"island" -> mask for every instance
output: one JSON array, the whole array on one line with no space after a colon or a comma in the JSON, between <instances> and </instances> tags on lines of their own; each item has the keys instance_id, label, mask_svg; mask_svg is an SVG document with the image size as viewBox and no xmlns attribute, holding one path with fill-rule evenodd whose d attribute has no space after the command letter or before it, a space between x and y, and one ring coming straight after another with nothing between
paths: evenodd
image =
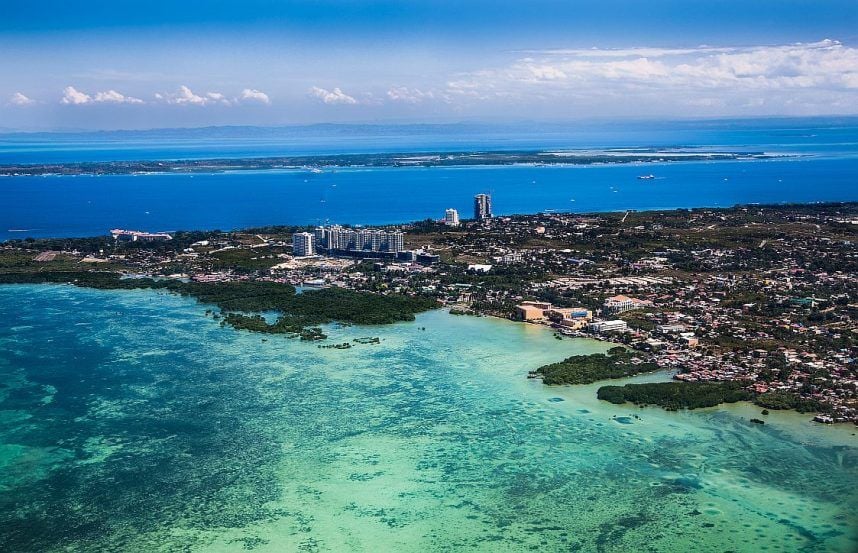
<instances>
[{"instance_id":1,"label":"island","mask_svg":"<svg viewBox=\"0 0 858 553\"><path fill-rule=\"evenodd\" d=\"M577 150L550 151L538 150L506 151L462 151L454 152L346 154L208 159L109 161L0 165L0 176L85 175L106 175L168 173L207 173L233 171L300 170L317 173L332 169L350 167L438 167L528 165L575 165L684 162L697 161L764 159L776 156L763 152L710 151L697 148L653 149L641 148L637 149Z\"/></svg>"}]
</instances>

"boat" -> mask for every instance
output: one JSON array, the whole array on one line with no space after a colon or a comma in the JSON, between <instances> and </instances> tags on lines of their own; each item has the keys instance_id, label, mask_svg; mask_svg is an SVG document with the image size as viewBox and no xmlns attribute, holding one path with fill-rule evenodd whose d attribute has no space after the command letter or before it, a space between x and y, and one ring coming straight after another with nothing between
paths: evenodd
<instances>
[{"instance_id":1,"label":"boat","mask_svg":"<svg viewBox=\"0 0 858 553\"><path fill-rule=\"evenodd\" d=\"M637 177L640 180L650 180L655 179L655 176L653 174L650 174L646 175L641 175Z\"/></svg>"}]
</instances>

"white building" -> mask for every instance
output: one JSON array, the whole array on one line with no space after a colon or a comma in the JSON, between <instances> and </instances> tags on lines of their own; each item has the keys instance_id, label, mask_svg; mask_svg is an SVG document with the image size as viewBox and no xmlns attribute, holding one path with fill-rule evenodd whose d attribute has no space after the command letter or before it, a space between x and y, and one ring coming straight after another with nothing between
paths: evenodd
<instances>
[{"instance_id":1,"label":"white building","mask_svg":"<svg viewBox=\"0 0 858 553\"><path fill-rule=\"evenodd\" d=\"M293 233L293 254L297 257L306 257L315 255L314 238L314 234L307 232Z\"/></svg>"},{"instance_id":2,"label":"white building","mask_svg":"<svg viewBox=\"0 0 858 553\"><path fill-rule=\"evenodd\" d=\"M392 232L387 232L387 251L397 253L404 250L404 234L400 231L396 231Z\"/></svg>"},{"instance_id":3,"label":"white building","mask_svg":"<svg viewBox=\"0 0 858 553\"><path fill-rule=\"evenodd\" d=\"M172 240L172 235L165 233L152 233L139 231L119 229L112 229L110 232L114 239L120 241L141 241L145 242L158 241L163 241Z\"/></svg>"},{"instance_id":4,"label":"white building","mask_svg":"<svg viewBox=\"0 0 858 553\"><path fill-rule=\"evenodd\" d=\"M389 231L377 229L366 229L354 230L334 225L329 227L316 227L314 234L315 241L313 249L320 248L330 251L364 251L397 253L404 250L404 234L400 231Z\"/></svg>"},{"instance_id":5,"label":"white building","mask_svg":"<svg viewBox=\"0 0 858 553\"><path fill-rule=\"evenodd\" d=\"M445 210L444 224L448 226L454 227L459 226L460 222L458 211L454 208L450 208Z\"/></svg>"},{"instance_id":6,"label":"white building","mask_svg":"<svg viewBox=\"0 0 858 553\"><path fill-rule=\"evenodd\" d=\"M606 299L604 303L604 310L615 313L620 313L635 309L645 308L651 306L652 302L648 300L642 300L621 295L617 295Z\"/></svg>"},{"instance_id":7,"label":"white building","mask_svg":"<svg viewBox=\"0 0 858 553\"><path fill-rule=\"evenodd\" d=\"M589 325L589 329L593 332L599 334L610 332L626 332L628 329L627 323L622 320L611 320L607 321L600 321L594 322Z\"/></svg>"}]
</instances>

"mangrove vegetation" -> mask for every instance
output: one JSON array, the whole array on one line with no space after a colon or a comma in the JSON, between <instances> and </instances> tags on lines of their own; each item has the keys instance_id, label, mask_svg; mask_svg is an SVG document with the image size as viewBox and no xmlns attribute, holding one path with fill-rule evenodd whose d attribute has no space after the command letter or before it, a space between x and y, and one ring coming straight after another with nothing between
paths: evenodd
<instances>
[{"instance_id":1,"label":"mangrove vegetation","mask_svg":"<svg viewBox=\"0 0 858 553\"><path fill-rule=\"evenodd\" d=\"M531 373L530 377L541 377L544 384L550 385L569 384L589 384L600 380L622 378L645 372L650 372L660 369L656 363L642 362L632 353L624 347L618 346L610 349L606 354L576 355L559 362L542 366Z\"/></svg>"}]
</instances>

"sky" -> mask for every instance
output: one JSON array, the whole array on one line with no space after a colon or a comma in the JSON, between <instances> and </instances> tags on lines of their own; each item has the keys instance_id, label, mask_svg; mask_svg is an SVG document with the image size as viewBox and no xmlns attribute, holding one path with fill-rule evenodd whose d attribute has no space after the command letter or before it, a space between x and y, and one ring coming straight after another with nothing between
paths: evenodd
<instances>
[{"instance_id":1,"label":"sky","mask_svg":"<svg viewBox=\"0 0 858 553\"><path fill-rule=\"evenodd\" d=\"M858 0L614 0L442 1L246 0L238 1L90 0L86 2L0 0L0 130L129 129L223 125L288 125L330 122L392 123L474 121L571 121L583 119L748 117L858 114Z\"/></svg>"}]
</instances>

